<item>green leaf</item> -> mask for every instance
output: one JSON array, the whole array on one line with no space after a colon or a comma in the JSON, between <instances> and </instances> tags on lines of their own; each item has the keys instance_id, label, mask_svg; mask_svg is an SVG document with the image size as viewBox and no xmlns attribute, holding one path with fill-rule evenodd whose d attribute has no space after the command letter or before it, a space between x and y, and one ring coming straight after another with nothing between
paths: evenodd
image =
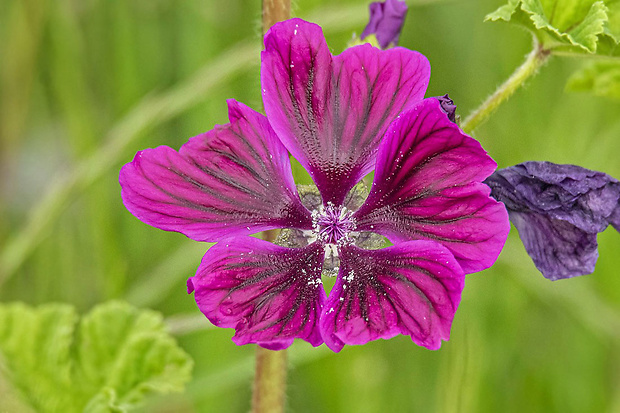
<instances>
[{"instance_id":1,"label":"green leaf","mask_svg":"<svg viewBox=\"0 0 620 413\"><path fill-rule=\"evenodd\" d=\"M585 66L581 69L573 74L569 79L566 86L567 91L576 92L586 92L591 93L597 96L620 99L620 62L612 61L595 61Z\"/></svg>"},{"instance_id":2,"label":"green leaf","mask_svg":"<svg viewBox=\"0 0 620 413\"><path fill-rule=\"evenodd\" d=\"M0 351L3 356L4 372L27 403L39 412L126 412L137 405L150 393L163 393L173 391L182 391L191 374L192 363L189 357L166 332L161 315L152 311L140 310L118 301L97 306L80 320L72 306L60 304L49 305L33 308L20 303L0 305Z\"/></svg>"},{"instance_id":3,"label":"green leaf","mask_svg":"<svg viewBox=\"0 0 620 413\"><path fill-rule=\"evenodd\" d=\"M4 364L8 370L8 375L14 386L23 392L32 406L38 411L61 411L70 403L71 381L71 357L70 352L77 315L71 307L63 305L47 305L35 310L22 304L0 305L0 349L4 356Z\"/></svg>"},{"instance_id":4,"label":"green leaf","mask_svg":"<svg viewBox=\"0 0 620 413\"><path fill-rule=\"evenodd\" d=\"M594 54L610 56L620 56L620 48L618 44L620 40L620 6L618 0L597 1L589 0L509 0L508 4L487 15L485 20L510 22L521 26L531 31L543 47L558 54Z\"/></svg>"},{"instance_id":5,"label":"green leaf","mask_svg":"<svg viewBox=\"0 0 620 413\"><path fill-rule=\"evenodd\" d=\"M606 32L609 36L615 40L616 44L620 42L620 0L615 0L611 1L607 1L606 5L608 8L608 23L606 27Z\"/></svg>"}]
</instances>

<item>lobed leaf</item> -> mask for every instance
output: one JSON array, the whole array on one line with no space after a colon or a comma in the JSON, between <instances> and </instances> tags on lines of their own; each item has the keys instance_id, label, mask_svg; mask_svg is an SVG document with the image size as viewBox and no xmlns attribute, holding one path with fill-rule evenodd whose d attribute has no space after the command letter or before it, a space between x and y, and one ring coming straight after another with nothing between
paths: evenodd
<instances>
[{"instance_id":1,"label":"lobed leaf","mask_svg":"<svg viewBox=\"0 0 620 413\"><path fill-rule=\"evenodd\" d=\"M610 56L620 56L620 48L618 44L620 40L620 6L616 0L597 1L587 0L509 0L508 4L487 15L485 20L511 22L521 26L532 32L544 48L563 54L594 54Z\"/></svg>"},{"instance_id":2,"label":"lobed leaf","mask_svg":"<svg viewBox=\"0 0 620 413\"><path fill-rule=\"evenodd\" d=\"M80 320L73 307L63 304L53 304L32 308L20 303L0 305L0 351L4 357L4 365L6 374L23 397L37 412L126 412L137 405L150 393L161 393L181 390L190 378L192 363L189 357L166 332L161 315L147 310L139 310L121 302L110 302L96 307Z\"/></svg>"}]
</instances>

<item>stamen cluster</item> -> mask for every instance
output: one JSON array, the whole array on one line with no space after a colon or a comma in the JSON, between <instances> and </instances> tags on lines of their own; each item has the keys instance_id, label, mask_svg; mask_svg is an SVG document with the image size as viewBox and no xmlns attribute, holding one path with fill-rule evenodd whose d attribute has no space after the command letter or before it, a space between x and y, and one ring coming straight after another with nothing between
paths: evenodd
<instances>
[{"instance_id":1,"label":"stamen cluster","mask_svg":"<svg viewBox=\"0 0 620 413\"><path fill-rule=\"evenodd\" d=\"M314 210L312 214L313 226L313 231L316 235L317 239L327 244L335 244L339 246L348 245L352 243L351 232L356 229L356 225L353 213L343 206L335 206L332 202L328 202L326 206L321 207L321 211Z\"/></svg>"}]
</instances>

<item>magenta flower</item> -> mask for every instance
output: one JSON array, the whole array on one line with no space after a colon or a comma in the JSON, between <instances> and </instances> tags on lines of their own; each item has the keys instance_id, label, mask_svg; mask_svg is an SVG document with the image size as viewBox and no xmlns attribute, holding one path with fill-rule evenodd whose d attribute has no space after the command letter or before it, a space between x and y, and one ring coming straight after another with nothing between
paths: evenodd
<instances>
[{"instance_id":1,"label":"magenta flower","mask_svg":"<svg viewBox=\"0 0 620 413\"><path fill-rule=\"evenodd\" d=\"M505 241L509 227L505 207L488 196L491 189L482 183L497 167L477 142L463 133L446 115L437 99L423 99L430 75L429 63L420 53L401 48L382 51L367 44L350 48L335 57L329 52L320 27L297 18L275 25L266 35L260 73L266 117L233 100L228 101L230 123L190 139L178 152L166 146L141 151L119 174L125 206L140 220L162 229L180 232L197 241L219 242L208 251L188 285L201 311L217 326L234 328L236 344L256 343L270 349L284 349L298 337L316 346L324 342L336 352L346 344L360 344L405 333L418 344L436 350L449 336L451 324L460 299L465 274L482 270L493 264ZM316 190L294 185L288 152L306 168L316 184ZM273 228L285 228L277 245L247 235ZM357 183L374 168L374 181L365 202ZM322 273L338 274L335 284L328 297L322 285ZM382 236L396 245L381 249Z\"/></svg>"}]
</instances>

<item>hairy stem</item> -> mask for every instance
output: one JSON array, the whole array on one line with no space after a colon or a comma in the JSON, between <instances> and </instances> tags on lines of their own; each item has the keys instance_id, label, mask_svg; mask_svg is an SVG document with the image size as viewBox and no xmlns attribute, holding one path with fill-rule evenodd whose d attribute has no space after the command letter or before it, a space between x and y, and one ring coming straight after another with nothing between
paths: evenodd
<instances>
[{"instance_id":1,"label":"hairy stem","mask_svg":"<svg viewBox=\"0 0 620 413\"><path fill-rule=\"evenodd\" d=\"M521 66L517 68L513 74L490 96L461 124L461 128L465 133L470 133L486 120L494 110L512 95L518 88L522 86L527 79L536 74L538 70L547 60L551 54L549 50L545 49L534 40L534 47L532 51Z\"/></svg>"},{"instance_id":2,"label":"hairy stem","mask_svg":"<svg viewBox=\"0 0 620 413\"><path fill-rule=\"evenodd\" d=\"M277 22L285 20L290 18L291 12L291 0L263 0L262 5L262 14L263 34L265 34L270 27Z\"/></svg>"},{"instance_id":3,"label":"hairy stem","mask_svg":"<svg viewBox=\"0 0 620 413\"><path fill-rule=\"evenodd\" d=\"M256 348L256 371L254 381L252 404L252 413L280 413L284 412L285 391L287 370L286 371L287 357L286 350L274 351L258 347Z\"/></svg>"},{"instance_id":4,"label":"hairy stem","mask_svg":"<svg viewBox=\"0 0 620 413\"><path fill-rule=\"evenodd\" d=\"M258 347L256 347L256 368L253 386L252 413L284 413L284 408L287 368L287 355L286 350L274 351ZM290 18L291 0L263 0L262 9L263 35L273 24ZM278 231L263 231L261 238L267 241L273 242L277 235Z\"/></svg>"},{"instance_id":5,"label":"hairy stem","mask_svg":"<svg viewBox=\"0 0 620 413\"><path fill-rule=\"evenodd\" d=\"M252 413L283 413L284 409L287 369L287 354L286 350L274 351L258 347L256 349L256 368L253 387L252 409ZM267 241L273 242L278 234L278 230L263 231L261 238Z\"/></svg>"}]
</instances>

